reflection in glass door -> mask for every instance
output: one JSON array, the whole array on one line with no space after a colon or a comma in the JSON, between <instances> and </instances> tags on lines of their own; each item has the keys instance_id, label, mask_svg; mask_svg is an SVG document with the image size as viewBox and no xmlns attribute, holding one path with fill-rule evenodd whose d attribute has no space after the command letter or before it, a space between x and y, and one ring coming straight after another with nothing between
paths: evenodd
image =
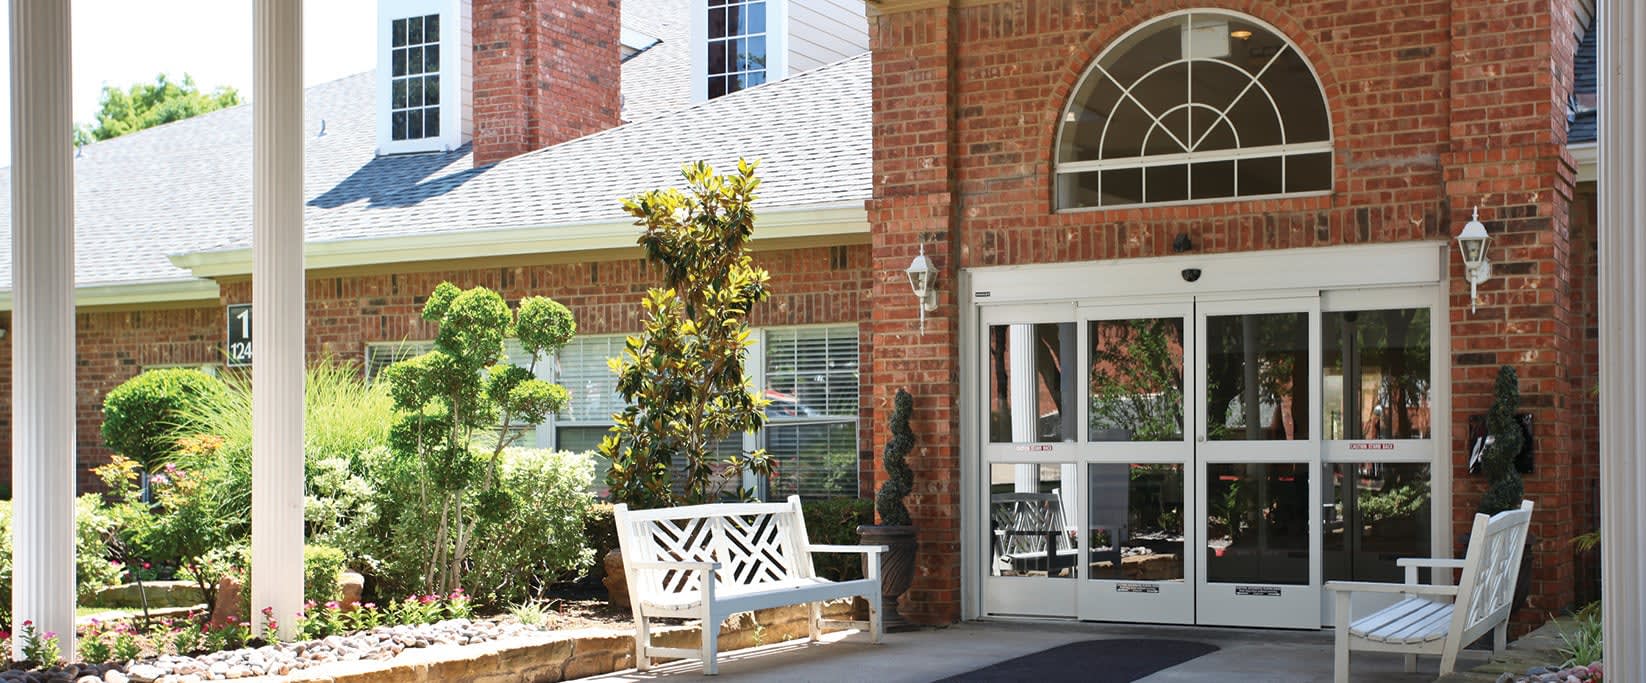
<instances>
[{"instance_id":1,"label":"reflection in glass door","mask_svg":"<svg viewBox=\"0 0 1646 683\"><path fill-rule=\"evenodd\" d=\"M1081 390L1077 373L1079 347L1072 305L994 308L983 317L987 435L983 449L986 493L987 567L984 578L985 609L994 614L1074 617L1075 580L1082 574L1080 558L1078 470L1075 463Z\"/></svg>"},{"instance_id":2,"label":"reflection in glass door","mask_svg":"<svg viewBox=\"0 0 1646 683\"><path fill-rule=\"evenodd\" d=\"M1320 399L1315 380L1319 365L1318 298L1204 303L1197 306L1197 366L1203 369L1197 393L1200 402L1197 465L1202 476L1197 493L1206 506L1197 523L1205 567L1197 591L1197 622L1202 624L1253 625L1306 628L1319 626L1319 525L1320 485L1312 476L1320 458L1316 421Z\"/></svg>"},{"instance_id":3,"label":"reflection in glass door","mask_svg":"<svg viewBox=\"0 0 1646 683\"><path fill-rule=\"evenodd\" d=\"M1192 317L1192 306L1181 303L1151 307L1115 306L1083 308L1087 404L1087 442L1080 456L1085 470L1085 533L1087 573L1080 590L1079 612L1081 619L1162 623L1194 623L1193 560L1185 528L1194 511L1187 496L1192 448L1186 436L1187 397L1186 328Z\"/></svg>"}]
</instances>

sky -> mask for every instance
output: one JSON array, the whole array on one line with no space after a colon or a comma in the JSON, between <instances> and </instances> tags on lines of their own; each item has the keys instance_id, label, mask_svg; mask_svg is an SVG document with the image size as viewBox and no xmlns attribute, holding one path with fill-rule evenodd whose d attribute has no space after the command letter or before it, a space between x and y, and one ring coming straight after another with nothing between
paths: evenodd
<instances>
[{"instance_id":1,"label":"sky","mask_svg":"<svg viewBox=\"0 0 1646 683\"><path fill-rule=\"evenodd\" d=\"M104 84L125 89L138 82L152 82L161 72L178 81L187 73L204 92L226 85L238 89L244 102L252 96L252 0L73 0L73 111L76 124L93 122ZM374 64L376 0L310 0L305 3L304 68L305 84L312 85L372 69ZM11 165L9 13L0 5L0 165Z\"/></svg>"}]
</instances>

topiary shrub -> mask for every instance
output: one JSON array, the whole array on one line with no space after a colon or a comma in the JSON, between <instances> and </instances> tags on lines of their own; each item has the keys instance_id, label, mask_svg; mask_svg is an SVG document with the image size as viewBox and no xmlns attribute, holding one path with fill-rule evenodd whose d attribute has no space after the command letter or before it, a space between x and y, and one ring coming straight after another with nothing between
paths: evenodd
<instances>
[{"instance_id":1,"label":"topiary shrub","mask_svg":"<svg viewBox=\"0 0 1646 683\"><path fill-rule=\"evenodd\" d=\"M808 539L813 544L853 545L859 542L857 527L873 523L874 515L873 502L866 499L848 498L808 501L802 505ZM812 556L815 571L819 577L836 581L855 580L863 577L860 555L846 553L819 553Z\"/></svg>"},{"instance_id":2,"label":"topiary shrub","mask_svg":"<svg viewBox=\"0 0 1646 683\"><path fill-rule=\"evenodd\" d=\"M112 389L104 400L102 432L103 439L112 450L133 460L145 471L153 472L170 460L174 452L178 426L182 416L201 403L218 399L224 392L224 383L196 369L158 369L144 372Z\"/></svg>"},{"instance_id":3,"label":"topiary shrub","mask_svg":"<svg viewBox=\"0 0 1646 683\"><path fill-rule=\"evenodd\" d=\"M539 424L570 401L566 388L537 378L538 365L548 363L576 332L572 313L562 305L542 296L525 298L512 311L500 295L482 286L464 290L444 281L429 295L422 318L439 326L432 352L393 364L382 373L397 413L387 441L401 477L409 476L418 486L400 493L409 497L397 514L405 518L393 521L403 529L433 530L423 535L424 593L448 593L461 588L480 525L500 521L512 500L503 488L502 453L525 433L521 427ZM505 355L505 339L515 336L530 359L526 368L499 362Z\"/></svg>"},{"instance_id":4,"label":"topiary shrub","mask_svg":"<svg viewBox=\"0 0 1646 683\"><path fill-rule=\"evenodd\" d=\"M905 390L899 389L894 401L894 411L889 420L891 435L884 449L882 462L887 474L887 480L876 495L875 503L882 525L905 526L912 524L911 517L902 499L912 491L913 473L907 464L906 459L914 444L914 437L909 421L912 410L912 396Z\"/></svg>"},{"instance_id":5,"label":"topiary shrub","mask_svg":"<svg viewBox=\"0 0 1646 683\"><path fill-rule=\"evenodd\" d=\"M340 599L339 575L346 569L346 555L343 550L329 546L317 545L304 545L304 591L305 599L320 604ZM249 585L247 596L249 600Z\"/></svg>"},{"instance_id":6,"label":"topiary shrub","mask_svg":"<svg viewBox=\"0 0 1646 683\"><path fill-rule=\"evenodd\" d=\"M1487 428L1491 441L1484 451L1482 468L1488 480L1488 485L1478 511L1489 515L1519 508L1524 494L1523 482L1514 462L1524 443L1520 424L1515 415L1519 404L1518 378L1516 371L1509 365L1500 367L1494 390L1494 402L1487 415Z\"/></svg>"}]
</instances>

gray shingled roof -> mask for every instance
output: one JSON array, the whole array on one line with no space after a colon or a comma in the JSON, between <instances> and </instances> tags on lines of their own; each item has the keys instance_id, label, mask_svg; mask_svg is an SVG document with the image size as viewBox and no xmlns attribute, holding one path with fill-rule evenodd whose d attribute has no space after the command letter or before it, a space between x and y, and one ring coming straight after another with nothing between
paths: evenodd
<instances>
[{"instance_id":1,"label":"gray shingled roof","mask_svg":"<svg viewBox=\"0 0 1646 683\"><path fill-rule=\"evenodd\" d=\"M624 63L624 81L629 108L651 113L628 125L475 169L467 146L448 153L375 157L374 76L368 72L309 88L306 101L306 236L311 241L422 235L481 229L548 226L623 219L618 198L654 187L678 184L681 163L703 158L724 166L741 156L764 158L762 204L766 208L867 200L871 191L869 56L864 55L686 109L684 26L659 20L631 22L631 7L647 7L650 16L684 16L682 0L626 0L624 23L664 41ZM76 273L79 286L193 280L189 272L173 265L168 255L249 247L251 227L251 109L240 106L87 146L76 163ZM0 192L0 291L8 290L11 278L9 193ZM0 188L9 184L9 169L0 169Z\"/></svg>"},{"instance_id":2,"label":"gray shingled roof","mask_svg":"<svg viewBox=\"0 0 1646 683\"><path fill-rule=\"evenodd\" d=\"M1583 39L1580 41L1574 56L1574 96L1592 96L1597 94L1598 64L1598 19L1592 18ZM1580 106L1569 118L1568 144L1597 142L1598 124L1598 115L1595 109Z\"/></svg>"}]
</instances>

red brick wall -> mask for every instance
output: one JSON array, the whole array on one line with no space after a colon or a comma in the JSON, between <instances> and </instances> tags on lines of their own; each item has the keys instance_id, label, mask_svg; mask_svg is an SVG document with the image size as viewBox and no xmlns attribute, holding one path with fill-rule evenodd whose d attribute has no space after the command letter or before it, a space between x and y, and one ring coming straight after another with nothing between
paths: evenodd
<instances>
[{"instance_id":1,"label":"red brick wall","mask_svg":"<svg viewBox=\"0 0 1646 683\"><path fill-rule=\"evenodd\" d=\"M473 5L473 144L475 165L483 165L617 126L621 109L620 48L620 13L618 0L474 0Z\"/></svg>"},{"instance_id":2,"label":"red brick wall","mask_svg":"<svg viewBox=\"0 0 1646 683\"><path fill-rule=\"evenodd\" d=\"M101 404L107 392L147 367L162 365L203 365L221 362L224 331L224 310L214 304L198 307L140 311L81 312L76 316L78 459L77 483L81 492L102 487L89 470L108 461L109 453L101 437ZM9 341L0 345L0 479L10 491L11 463L12 348ZM10 314L0 314L0 327L11 332Z\"/></svg>"},{"instance_id":3,"label":"red brick wall","mask_svg":"<svg viewBox=\"0 0 1646 683\"><path fill-rule=\"evenodd\" d=\"M876 195L870 209L875 248L877 402L904 382L921 387L916 408L926 408L916 517L923 534L918 576L909 596L921 618L942 622L959 616L957 373L952 275L961 267L1167 256L1173 236L1187 232L1201 253L1419 240L1449 240L1476 203L1496 240L1491 253L1499 275L1483 287L1479 310L1471 315L1459 262L1449 260L1453 348L1455 528L1463 532L1484 482L1462 471L1467 416L1485 411L1496 366L1512 362L1521 373L1525 407L1537 416L1539 467L1526 484L1537 503L1536 597L1522 618L1536 619L1572 601L1570 537L1575 511L1564 488L1582 457L1566 414L1575 393L1566 371L1576 363L1567 202L1572 192L1571 160L1564 152L1564 98L1571 85L1572 21L1563 3L1518 1L1254 0L1026 0L900 11L893 0L872 19ZM1218 7L1252 15L1276 27L1296 44L1320 75L1334 129L1334 183L1328 196L1054 213L1051 155L1060 114L1081 73L1122 33L1169 11ZM901 276L919 240L945 271L942 306L923 337L913 336L915 309Z\"/></svg>"}]
</instances>

